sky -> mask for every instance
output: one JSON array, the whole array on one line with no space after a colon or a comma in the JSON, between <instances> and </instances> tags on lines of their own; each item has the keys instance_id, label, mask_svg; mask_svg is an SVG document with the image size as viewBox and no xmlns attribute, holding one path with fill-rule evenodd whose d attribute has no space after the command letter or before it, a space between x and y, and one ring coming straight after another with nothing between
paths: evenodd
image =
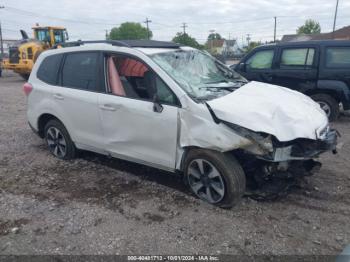
<instances>
[{"instance_id":1,"label":"sky","mask_svg":"<svg viewBox=\"0 0 350 262\"><path fill-rule=\"evenodd\" d=\"M0 10L0 20L2 24L4 39L20 39L19 29L24 29L31 34L31 27L37 23L41 25L65 26L69 32L70 40L91 40L104 39L106 31L127 21L143 23L147 18L153 21L149 24L153 34L153 40L171 40L177 32L183 31L182 24L187 23L186 32L197 39L199 43L204 43L210 31L214 30L227 39L236 39L240 45L245 44L248 33L252 41L269 41L273 39L274 21L273 17L277 16L277 38L281 38L285 34L294 34L298 26L302 25L306 19L314 19L319 21L323 32L332 31L336 0L203 0L160 0L156 1L146 0L60 0L0 0L0 6L6 7ZM350 0L339 0L338 15L336 29L350 24Z\"/></svg>"}]
</instances>

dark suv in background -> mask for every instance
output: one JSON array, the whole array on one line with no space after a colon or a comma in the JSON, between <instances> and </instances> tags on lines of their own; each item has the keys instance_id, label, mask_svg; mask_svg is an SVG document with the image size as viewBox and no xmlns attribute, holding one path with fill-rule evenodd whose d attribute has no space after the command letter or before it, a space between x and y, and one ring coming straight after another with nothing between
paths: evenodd
<instances>
[{"instance_id":1,"label":"dark suv in background","mask_svg":"<svg viewBox=\"0 0 350 262\"><path fill-rule=\"evenodd\" d=\"M350 110L350 41L344 41L328 40L326 41L313 41L282 43L275 45L268 45L257 47L249 53L236 65L231 67L249 80L253 80L263 82L284 86L303 93L309 96L319 103L331 121L334 121L339 116L339 104L342 103L344 110Z\"/></svg>"}]
</instances>

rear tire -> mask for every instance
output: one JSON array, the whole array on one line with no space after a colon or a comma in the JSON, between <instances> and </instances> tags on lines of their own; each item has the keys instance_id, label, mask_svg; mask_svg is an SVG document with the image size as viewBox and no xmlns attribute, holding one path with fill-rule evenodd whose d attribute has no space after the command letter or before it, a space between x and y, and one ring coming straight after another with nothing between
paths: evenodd
<instances>
[{"instance_id":1,"label":"rear tire","mask_svg":"<svg viewBox=\"0 0 350 262\"><path fill-rule=\"evenodd\" d=\"M29 78L30 74L20 74L20 75L23 79L27 81Z\"/></svg>"},{"instance_id":2,"label":"rear tire","mask_svg":"<svg viewBox=\"0 0 350 262\"><path fill-rule=\"evenodd\" d=\"M339 116L340 111L339 107L339 103L332 97L330 95L324 94L314 94L316 95L312 95L311 98L320 105L323 110L325 111L330 122L335 121Z\"/></svg>"},{"instance_id":3,"label":"rear tire","mask_svg":"<svg viewBox=\"0 0 350 262\"><path fill-rule=\"evenodd\" d=\"M45 126L44 132L45 136L45 140L50 152L56 157L60 159L67 160L74 158L76 154L76 148L73 142L70 137L68 132L64 126L60 121L56 120L50 120Z\"/></svg>"},{"instance_id":4,"label":"rear tire","mask_svg":"<svg viewBox=\"0 0 350 262\"><path fill-rule=\"evenodd\" d=\"M232 207L239 202L246 190L246 178L242 167L234 157L220 152L209 150L199 149L195 149L188 152L184 165L184 175L185 181L189 186L192 192L201 199L211 204L224 208L228 208Z\"/></svg>"}]
</instances>

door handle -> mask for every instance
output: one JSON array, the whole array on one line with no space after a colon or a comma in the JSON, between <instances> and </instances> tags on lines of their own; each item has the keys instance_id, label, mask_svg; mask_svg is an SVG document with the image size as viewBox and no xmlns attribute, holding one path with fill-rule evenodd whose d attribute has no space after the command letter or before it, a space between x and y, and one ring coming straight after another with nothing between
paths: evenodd
<instances>
[{"instance_id":1,"label":"door handle","mask_svg":"<svg viewBox=\"0 0 350 262\"><path fill-rule=\"evenodd\" d=\"M103 105L102 106L101 104L100 109L107 111L116 111L117 109L117 108L107 104Z\"/></svg>"},{"instance_id":2,"label":"door handle","mask_svg":"<svg viewBox=\"0 0 350 262\"><path fill-rule=\"evenodd\" d=\"M53 95L55 99L62 100L65 98L60 94L57 93Z\"/></svg>"}]
</instances>

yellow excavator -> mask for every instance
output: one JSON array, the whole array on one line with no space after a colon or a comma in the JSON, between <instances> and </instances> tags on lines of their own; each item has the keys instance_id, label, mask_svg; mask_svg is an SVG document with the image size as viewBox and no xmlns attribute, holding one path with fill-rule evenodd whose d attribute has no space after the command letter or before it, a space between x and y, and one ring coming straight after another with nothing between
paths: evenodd
<instances>
[{"instance_id":1,"label":"yellow excavator","mask_svg":"<svg viewBox=\"0 0 350 262\"><path fill-rule=\"evenodd\" d=\"M4 69L12 70L17 73L21 75L24 79L28 79L29 76L35 62L39 55L44 51L55 46L59 46L60 44L64 43L69 39L68 34L66 28L62 27L41 26L37 25L33 27L34 38L29 38L27 34L24 30L20 30L22 35L22 39L17 43L9 48L9 59L4 59L1 66Z\"/></svg>"}]
</instances>

